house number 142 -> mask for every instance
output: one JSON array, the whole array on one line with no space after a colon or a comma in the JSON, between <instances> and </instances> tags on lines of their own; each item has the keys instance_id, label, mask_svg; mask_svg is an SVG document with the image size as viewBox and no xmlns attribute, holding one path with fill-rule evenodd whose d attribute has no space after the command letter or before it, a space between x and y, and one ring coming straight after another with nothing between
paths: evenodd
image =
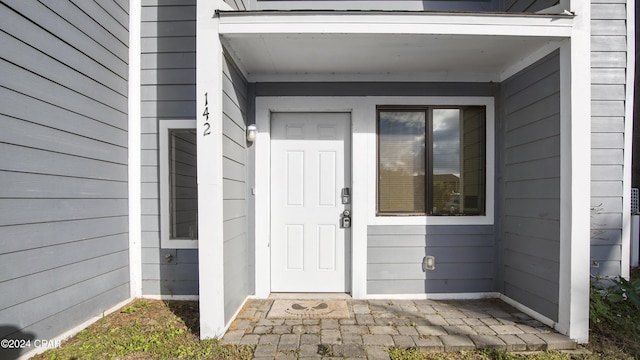
<instances>
[{"instance_id":1,"label":"house number 142","mask_svg":"<svg viewBox=\"0 0 640 360\"><path fill-rule=\"evenodd\" d=\"M204 123L203 128L204 126L203 136L206 136L211 134L211 130L210 129L211 125L209 122L208 98L208 93L204 93L205 99L205 104L204 111L202 115L204 118Z\"/></svg>"}]
</instances>

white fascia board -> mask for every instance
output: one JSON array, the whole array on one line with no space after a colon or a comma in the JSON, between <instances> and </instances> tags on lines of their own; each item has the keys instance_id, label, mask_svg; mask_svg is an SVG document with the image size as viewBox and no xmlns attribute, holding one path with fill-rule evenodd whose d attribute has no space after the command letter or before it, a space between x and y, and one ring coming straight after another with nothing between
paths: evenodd
<instances>
[{"instance_id":1,"label":"white fascia board","mask_svg":"<svg viewBox=\"0 0 640 360\"><path fill-rule=\"evenodd\" d=\"M128 197L129 253L130 289L130 296L135 298L142 296L142 255L141 234L142 230L141 189L141 5L140 0L131 0L129 7L129 55L128 78Z\"/></svg>"},{"instance_id":2,"label":"white fascia board","mask_svg":"<svg viewBox=\"0 0 640 360\"><path fill-rule=\"evenodd\" d=\"M220 34L253 34L257 35L276 34L426 34L459 35L527 36L570 37L572 29L573 18L564 16L521 16L499 15L489 16L485 14L470 15L452 14L433 14L423 13L418 15L410 14L395 15L391 14L355 14L273 13L233 13L221 13Z\"/></svg>"},{"instance_id":3,"label":"white fascia board","mask_svg":"<svg viewBox=\"0 0 640 360\"><path fill-rule=\"evenodd\" d=\"M197 5L196 42L197 50L196 58L197 131L198 173L198 229L199 263L200 335L202 339L218 337L223 335L225 329L224 306L224 273L223 220L222 141L223 136L222 122L223 118L222 107L223 92L222 85L223 61L223 51L218 32L218 18L213 16L223 1L214 1L198 0Z\"/></svg>"},{"instance_id":4,"label":"white fascia board","mask_svg":"<svg viewBox=\"0 0 640 360\"><path fill-rule=\"evenodd\" d=\"M635 62L636 58L635 49L635 0L626 0L627 17L626 21L627 31L627 57L626 80L625 116L623 172L623 208L622 212L623 216L622 241L621 266L621 276L628 279L630 275L631 245L631 215L632 161L633 132L634 106L634 94Z\"/></svg>"}]
</instances>

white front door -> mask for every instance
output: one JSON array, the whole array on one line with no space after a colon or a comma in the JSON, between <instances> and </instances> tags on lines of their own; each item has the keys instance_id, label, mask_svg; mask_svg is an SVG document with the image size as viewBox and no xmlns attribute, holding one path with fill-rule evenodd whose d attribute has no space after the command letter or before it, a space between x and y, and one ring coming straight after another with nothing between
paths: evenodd
<instances>
[{"instance_id":1,"label":"white front door","mask_svg":"<svg viewBox=\"0 0 640 360\"><path fill-rule=\"evenodd\" d=\"M271 121L271 292L349 292L348 272L350 253L350 228L341 228L341 216L344 210L350 209L350 205L342 202L342 190L350 187L350 113L272 113Z\"/></svg>"}]
</instances>

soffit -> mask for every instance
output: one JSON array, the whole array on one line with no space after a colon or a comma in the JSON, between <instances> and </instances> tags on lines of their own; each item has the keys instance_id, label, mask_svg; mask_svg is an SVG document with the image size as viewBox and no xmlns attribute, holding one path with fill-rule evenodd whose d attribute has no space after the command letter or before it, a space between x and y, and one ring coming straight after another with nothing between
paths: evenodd
<instances>
[{"instance_id":1,"label":"soffit","mask_svg":"<svg viewBox=\"0 0 640 360\"><path fill-rule=\"evenodd\" d=\"M551 18L502 16L438 15L434 17L424 17L411 13L409 17L397 16L375 16L316 14L306 12L296 16L277 14L259 14L239 16L237 12L227 18L223 12L220 18L220 35L227 51L251 81L343 80L464 81L495 81L503 71L544 47L567 38L567 18L557 22Z\"/></svg>"}]
</instances>

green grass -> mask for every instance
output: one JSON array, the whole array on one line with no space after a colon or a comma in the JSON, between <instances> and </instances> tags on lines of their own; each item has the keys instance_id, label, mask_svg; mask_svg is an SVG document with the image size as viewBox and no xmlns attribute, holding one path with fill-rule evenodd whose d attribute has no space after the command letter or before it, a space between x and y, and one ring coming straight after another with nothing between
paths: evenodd
<instances>
[{"instance_id":1,"label":"green grass","mask_svg":"<svg viewBox=\"0 0 640 360\"><path fill-rule=\"evenodd\" d=\"M62 347L48 351L35 357L37 359L129 359L252 359L253 348L246 346L240 347L221 344L217 339L200 341L198 337L198 309L197 302L165 302L154 300L143 300L139 299L132 302L119 311L103 318L64 343Z\"/></svg>"}]
</instances>

